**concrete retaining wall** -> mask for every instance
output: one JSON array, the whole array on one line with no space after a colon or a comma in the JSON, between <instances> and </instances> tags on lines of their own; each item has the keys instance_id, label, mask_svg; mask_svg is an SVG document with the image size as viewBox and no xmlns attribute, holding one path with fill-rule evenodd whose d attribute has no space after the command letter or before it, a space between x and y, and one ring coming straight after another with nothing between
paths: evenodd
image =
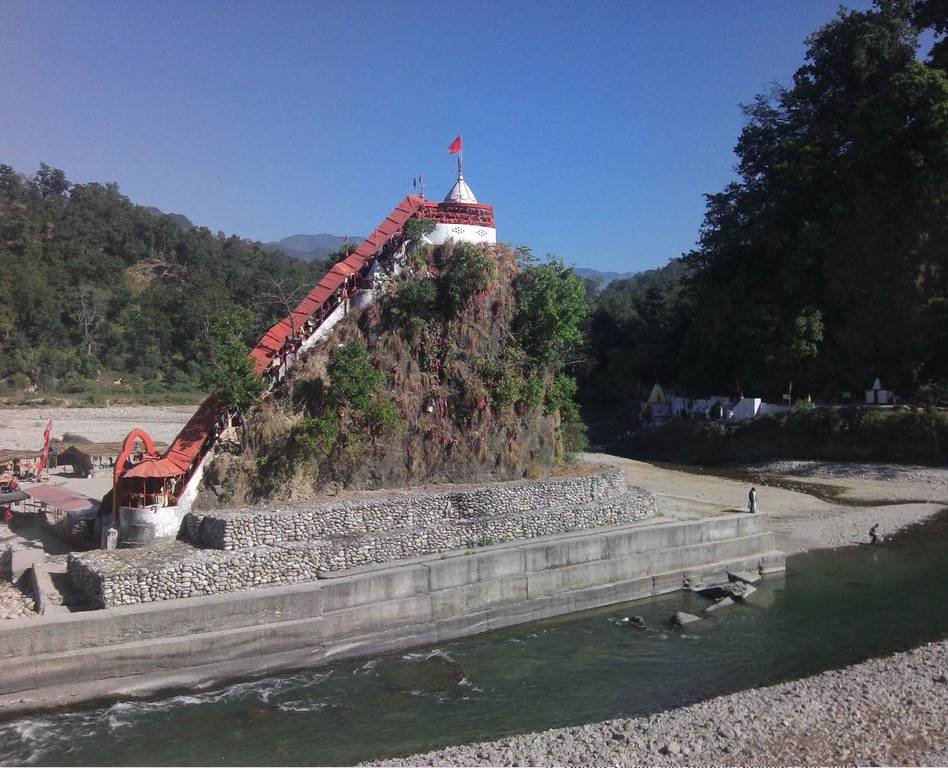
<instances>
[{"instance_id":1,"label":"concrete retaining wall","mask_svg":"<svg viewBox=\"0 0 948 768\"><path fill-rule=\"evenodd\" d=\"M310 583L26 620L8 620L0 625L0 712L36 708L67 694L77 698L150 693L169 687L313 666L348 657L377 654L681 589L685 577L732 568L782 571L784 558L776 550L764 516L732 515L698 521L630 525L495 546L475 552L456 552L392 565L363 568Z\"/></svg>"}]
</instances>

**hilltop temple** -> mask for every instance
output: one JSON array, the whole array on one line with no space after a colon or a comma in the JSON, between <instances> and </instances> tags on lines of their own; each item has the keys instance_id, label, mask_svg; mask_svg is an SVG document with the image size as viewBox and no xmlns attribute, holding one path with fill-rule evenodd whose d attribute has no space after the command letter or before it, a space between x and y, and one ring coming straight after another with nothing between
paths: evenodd
<instances>
[{"instance_id":1,"label":"hilltop temple","mask_svg":"<svg viewBox=\"0 0 948 768\"><path fill-rule=\"evenodd\" d=\"M291 313L268 330L251 351L256 373L264 378L268 387L280 382L299 353L326 339L331 330L351 310L366 306L375 295L374 278L382 253L392 254L405 247L405 224L411 219L432 219L436 226L424 239L437 246L450 240L491 246L496 244L494 207L479 202L464 178L462 161L459 155L456 182L441 203L429 201L422 196L408 195L355 250L332 267ZM102 546L137 545L153 539L175 537L197 494L206 464L213 456L215 446L229 434L234 414L212 396L202 404L162 456L157 452L148 434L138 428L128 434L114 469L111 503L102 504L99 530ZM459 135L448 152L460 154L461 140Z\"/></svg>"},{"instance_id":2,"label":"hilltop temple","mask_svg":"<svg viewBox=\"0 0 948 768\"><path fill-rule=\"evenodd\" d=\"M435 230L427 236L428 241L435 245L440 245L451 239L457 242L466 242L492 245L496 244L496 230L493 205L479 203L464 178L462 160L458 158L458 176L454 185L441 203L425 201L419 216L436 221Z\"/></svg>"}]
</instances>

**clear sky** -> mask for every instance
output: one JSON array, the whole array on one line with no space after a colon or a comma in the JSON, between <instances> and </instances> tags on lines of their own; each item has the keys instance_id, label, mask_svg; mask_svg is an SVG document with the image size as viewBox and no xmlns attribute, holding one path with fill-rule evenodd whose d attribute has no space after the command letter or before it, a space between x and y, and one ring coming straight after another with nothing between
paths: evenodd
<instances>
[{"instance_id":1,"label":"clear sky","mask_svg":"<svg viewBox=\"0 0 948 768\"><path fill-rule=\"evenodd\" d=\"M0 0L0 161L32 175L41 161L62 168L73 181L115 181L134 202L183 213L202 226L265 241L299 233L367 234L408 191L414 174L424 171L429 197L441 199L454 181L455 165L445 149L458 132L464 136L466 178L480 201L495 204L499 238L600 270L637 270L659 265L693 247L704 212L704 194L719 191L733 176L733 148L743 121L739 106L776 81L786 83L803 61L806 36L833 17L838 4L824 0L719 0L595 2L530 1L260 2L78 2ZM847 5L864 9L869 0L857 0Z\"/></svg>"}]
</instances>

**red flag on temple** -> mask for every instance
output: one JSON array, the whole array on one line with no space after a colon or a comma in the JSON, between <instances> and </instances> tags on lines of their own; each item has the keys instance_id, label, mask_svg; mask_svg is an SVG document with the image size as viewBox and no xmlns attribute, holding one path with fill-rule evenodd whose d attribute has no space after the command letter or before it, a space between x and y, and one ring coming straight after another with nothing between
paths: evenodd
<instances>
[{"instance_id":1,"label":"red flag on temple","mask_svg":"<svg viewBox=\"0 0 948 768\"><path fill-rule=\"evenodd\" d=\"M448 152L451 154L456 154L462 152L462 139L461 135L458 135L448 148Z\"/></svg>"}]
</instances>

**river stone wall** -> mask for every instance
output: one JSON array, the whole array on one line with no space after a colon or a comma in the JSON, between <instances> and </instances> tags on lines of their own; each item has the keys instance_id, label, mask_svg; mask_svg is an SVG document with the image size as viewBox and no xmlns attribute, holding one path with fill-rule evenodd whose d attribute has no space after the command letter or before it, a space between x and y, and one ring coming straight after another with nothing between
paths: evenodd
<instances>
[{"instance_id":1,"label":"river stone wall","mask_svg":"<svg viewBox=\"0 0 948 768\"><path fill-rule=\"evenodd\" d=\"M257 587L310 581L331 572L455 550L638 521L655 515L655 498L641 488L627 488L621 469L595 475L527 483L519 482L470 491L388 496L368 501L292 507L279 510L252 510L189 516L189 531L196 541L228 546L196 548L183 542L173 542L143 550L101 550L70 555L68 569L75 587L97 606L105 607L220 593ZM533 502L545 505L539 508L528 508Z\"/></svg>"},{"instance_id":2,"label":"river stone wall","mask_svg":"<svg viewBox=\"0 0 948 768\"><path fill-rule=\"evenodd\" d=\"M184 526L188 538L200 547L229 550L286 542L297 542L415 528L425 529L440 528L445 530L476 521L518 515L532 510L549 509L617 498L627 493L625 474L621 468L611 468L594 474L532 481L514 481L460 490L391 494L367 500L320 503L302 502L275 509L254 507L203 514L191 512L185 519Z\"/></svg>"}]
</instances>

